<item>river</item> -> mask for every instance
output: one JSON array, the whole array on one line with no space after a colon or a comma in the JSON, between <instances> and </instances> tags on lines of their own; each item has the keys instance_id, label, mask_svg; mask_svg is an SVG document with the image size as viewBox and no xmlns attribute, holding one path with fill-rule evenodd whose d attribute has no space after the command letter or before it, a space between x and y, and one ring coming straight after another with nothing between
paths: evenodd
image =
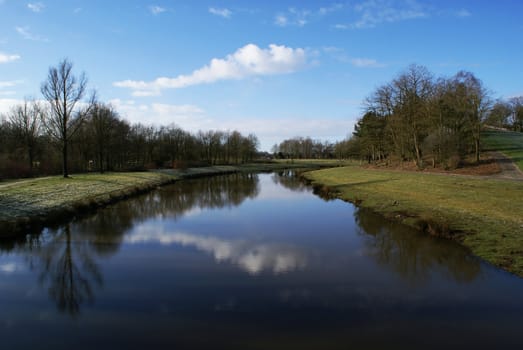
<instances>
[{"instance_id":1,"label":"river","mask_svg":"<svg viewBox=\"0 0 523 350\"><path fill-rule=\"evenodd\" d=\"M2 349L257 349L488 348L523 348L523 280L480 261L454 242L427 236L341 201L322 199L290 172L268 174L236 174L183 181L110 206L62 225L0 243L0 340Z\"/></svg>"}]
</instances>

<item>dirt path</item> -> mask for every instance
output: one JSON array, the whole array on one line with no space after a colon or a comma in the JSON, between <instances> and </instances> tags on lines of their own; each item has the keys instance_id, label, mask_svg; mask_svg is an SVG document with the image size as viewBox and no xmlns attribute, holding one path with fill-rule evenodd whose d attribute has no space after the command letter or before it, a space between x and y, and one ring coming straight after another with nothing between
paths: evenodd
<instances>
[{"instance_id":1,"label":"dirt path","mask_svg":"<svg viewBox=\"0 0 523 350\"><path fill-rule=\"evenodd\" d=\"M500 152L492 152L491 154L496 161L502 171L500 173L488 176L488 177L502 179L523 181L523 173L512 160Z\"/></svg>"}]
</instances>

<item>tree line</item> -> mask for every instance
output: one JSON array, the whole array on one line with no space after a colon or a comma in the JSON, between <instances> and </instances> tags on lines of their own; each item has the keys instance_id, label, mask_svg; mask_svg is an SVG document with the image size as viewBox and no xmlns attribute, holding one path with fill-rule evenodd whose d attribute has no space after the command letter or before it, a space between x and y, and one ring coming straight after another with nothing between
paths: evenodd
<instances>
[{"instance_id":1,"label":"tree line","mask_svg":"<svg viewBox=\"0 0 523 350\"><path fill-rule=\"evenodd\" d=\"M472 72L461 71L449 78L441 77L437 78L423 66L412 65L390 82L377 88L365 101L363 115L357 122L353 134L350 138L334 145L336 156L365 159L369 162L384 161L389 163L395 161L414 161L418 168L423 168L428 163L434 166L439 165L446 168L455 167L468 155L473 155L475 161L480 162L482 128L489 123L499 127L505 127L520 131L523 118L522 97L493 103L490 93Z\"/></svg>"},{"instance_id":2,"label":"tree line","mask_svg":"<svg viewBox=\"0 0 523 350\"><path fill-rule=\"evenodd\" d=\"M334 143L328 141L314 140L309 137L296 137L284 140L280 143L273 146L271 150L275 157L281 159L329 159L334 158Z\"/></svg>"},{"instance_id":3,"label":"tree line","mask_svg":"<svg viewBox=\"0 0 523 350\"><path fill-rule=\"evenodd\" d=\"M73 64L65 58L55 67L50 67L47 78L42 84L41 89L43 100L27 99L0 117L0 178L10 178L62 173L66 177L72 172L99 171L121 171L163 167L182 167L200 165L233 164L252 161L257 153L259 142L255 134L243 135L237 131L223 131L215 130L190 133L173 124L159 127L140 124L132 124L121 118L117 112L111 105L98 101L95 92L87 96L87 81L85 74L75 75L72 70Z\"/></svg>"},{"instance_id":4,"label":"tree line","mask_svg":"<svg viewBox=\"0 0 523 350\"><path fill-rule=\"evenodd\" d=\"M486 123L491 126L521 132L523 132L523 95L518 97L514 97L507 99L501 99L495 102L487 118Z\"/></svg>"}]
</instances>

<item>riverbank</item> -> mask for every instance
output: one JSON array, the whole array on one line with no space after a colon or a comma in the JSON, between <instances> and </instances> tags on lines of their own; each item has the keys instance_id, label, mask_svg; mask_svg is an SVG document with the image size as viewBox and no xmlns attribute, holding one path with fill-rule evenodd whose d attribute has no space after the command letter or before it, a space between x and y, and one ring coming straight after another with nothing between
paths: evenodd
<instances>
[{"instance_id":1,"label":"riverbank","mask_svg":"<svg viewBox=\"0 0 523 350\"><path fill-rule=\"evenodd\" d=\"M234 166L216 166L196 168L160 170L147 172L91 174L77 174L65 179L59 176L11 181L0 184L0 236L12 236L24 233L32 229L38 229L44 225L61 221L90 211L94 209L151 189L183 179L239 172L253 172L274 171L293 168L307 168L311 169L326 165L312 162L304 163L295 164L287 163L257 163Z\"/></svg>"},{"instance_id":2,"label":"riverbank","mask_svg":"<svg viewBox=\"0 0 523 350\"><path fill-rule=\"evenodd\" d=\"M493 264L523 277L523 190L521 182L505 180L469 178L465 176L441 175L434 174L365 169L357 166L349 166L309 172L303 175L318 189L330 192L335 197L354 203L360 207L368 208L389 218L435 235L451 238L460 242L474 254Z\"/></svg>"}]
</instances>

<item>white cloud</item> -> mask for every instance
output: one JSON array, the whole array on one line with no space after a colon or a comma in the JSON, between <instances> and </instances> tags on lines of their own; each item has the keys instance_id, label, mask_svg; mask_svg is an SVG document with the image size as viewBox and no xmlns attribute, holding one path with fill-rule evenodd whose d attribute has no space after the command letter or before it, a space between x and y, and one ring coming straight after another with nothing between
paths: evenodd
<instances>
[{"instance_id":1,"label":"white cloud","mask_svg":"<svg viewBox=\"0 0 523 350\"><path fill-rule=\"evenodd\" d=\"M20 27L15 27L15 28L19 35L21 35L24 39L28 40L37 41L47 42L48 40L47 38L31 33L30 29L28 26Z\"/></svg>"},{"instance_id":2,"label":"white cloud","mask_svg":"<svg viewBox=\"0 0 523 350\"><path fill-rule=\"evenodd\" d=\"M229 19L232 15L232 11L226 8L218 8L210 7L208 10L211 14L223 17L224 18Z\"/></svg>"},{"instance_id":3,"label":"white cloud","mask_svg":"<svg viewBox=\"0 0 523 350\"><path fill-rule=\"evenodd\" d=\"M206 116L204 110L197 106L187 104L179 105L155 103L151 104L138 104L133 100L126 100L115 99L108 101L123 118L132 123L154 124L158 126L163 125L168 125L173 123L180 126L185 130L194 131L201 129L209 129L210 120Z\"/></svg>"},{"instance_id":4,"label":"white cloud","mask_svg":"<svg viewBox=\"0 0 523 350\"><path fill-rule=\"evenodd\" d=\"M0 115L3 114L8 113L14 106L19 104L23 102L23 101L18 99L0 98Z\"/></svg>"},{"instance_id":5,"label":"white cloud","mask_svg":"<svg viewBox=\"0 0 523 350\"><path fill-rule=\"evenodd\" d=\"M0 52L0 64L5 63L7 63L15 61L21 58L21 56L16 54L7 54Z\"/></svg>"},{"instance_id":6,"label":"white cloud","mask_svg":"<svg viewBox=\"0 0 523 350\"><path fill-rule=\"evenodd\" d=\"M285 117L276 119L257 117L249 118L249 117L230 119L217 118L206 124L203 129L237 130L243 134L253 133L260 139L260 150L269 151L274 144L296 136L309 136L316 139L335 141L344 139L352 131L357 118L351 118L337 119L324 116L320 116L312 118L303 118L298 116L296 117Z\"/></svg>"},{"instance_id":7,"label":"white cloud","mask_svg":"<svg viewBox=\"0 0 523 350\"><path fill-rule=\"evenodd\" d=\"M76 7L73 11L74 14L76 14L80 13L83 9L79 7L77 9Z\"/></svg>"},{"instance_id":8,"label":"white cloud","mask_svg":"<svg viewBox=\"0 0 523 350\"><path fill-rule=\"evenodd\" d=\"M37 13L42 11L45 7L45 5L44 4L40 2L35 2L37 3L28 3L27 6L30 10Z\"/></svg>"},{"instance_id":9,"label":"white cloud","mask_svg":"<svg viewBox=\"0 0 523 350\"><path fill-rule=\"evenodd\" d=\"M200 130L237 130L245 135L252 133L256 134L260 140L262 150L269 150L273 144L295 136L310 136L314 138L325 139L333 141L342 139L352 131L357 118L350 118L338 119L321 116L306 119L299 116L295 117L271 118L256 117L228 118L221 116L211 116L202 108L196 105L184 104L179 105L155 103L150 104L138 103L134 100L125 100L116 99L108 101L123 118L132 123L142 123L148 125L168 125L173 123L185 130L194 133Z\"/></svg>"},{"instance_id":10,"label":"white cloud","mask_svg":"<svg viewBox=\"0 0 523 350\"><path fill-rule=\"evenodd\" d=\"M153 15L157 15L166 11L166 9L162 7L156 5L148 7L150 11Z\"/></svg>"},{"instance_id":11,"label":"white cloud","mask_svg":"<svg viewBox=\"0 0 523 350\"><path fill-rule=\"evenodd\" d=\"M385 65L381 63L380 63L374 59L362 58L354 58L350 60L351 64L357 67L362 68L380 68L385 67Z\"/></svg>"},{"instance_id":12,"label":"white cloud","mask_svg":"<svg viewBox=\"0 0 523 350\"><path fill-rule=\"evenodd\" d=\"M360 16L358 20L350 25L353 28L359 29L366 28L371 28L382 23L391 23L400 21L427 17L428 15L424 10L422 6L418 4L415 0L412 0L395 3L389 0L368 0L354 6L354 11Z\"/></svg>"},{"instance_id":13,"label":"white cloud","mask_svg":"<svg viewBox=\"0 0 523 350\"><path fill-rule=\"evenodd\" d=\"M301 48L292 48L281 45L270 44L268 49L262 49L253 44L248 44L222 59L217 58L213 58L210 63L203 67L194 71L188 75L180 75L174 78L161 77L151 82L128 80L115 82L113 86L129 88L134 90L133 96L144 96L159 95L162 89L173 89L182 88L194 85L212 83L223 80L238 80L253 76L259 76L292 73L304 67L307 62L307 58L306 51Z\"/></svg>"}]
</instances>

